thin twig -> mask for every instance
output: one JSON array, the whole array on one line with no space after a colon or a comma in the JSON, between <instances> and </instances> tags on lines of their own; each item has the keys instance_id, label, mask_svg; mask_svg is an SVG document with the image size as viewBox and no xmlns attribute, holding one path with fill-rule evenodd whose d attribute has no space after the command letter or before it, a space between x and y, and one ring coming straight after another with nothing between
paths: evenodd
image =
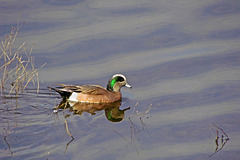
<instances>
[{"instance_id":1,"label":"thin twig","mask_svg":"<svg viewBox=\"0 0 240 160\"><path fill-rule=\"evenodd\" d=\"M219 149L215 150L215 152L208 156L211 157L223 149L223 148L228 141L230 139L225 139L224 143L222 145Z\"/></svg>"},{"instance_id":2,"label":"thin twig","mask_svg":"<svg viewBox=\"0 0 240 160\"><path fill-rule=\"evenodd\" d=\"M229 139L228 135L224 132L224 130L213 123L214 126L222 131L222 132L227 138L228 139Z\"/></svg>"},{"instance_id":3,"label":"thin twig","mask_svg":"<svg viewBox=\"0 0 240 160\"><path fill-rule=\"evenodd\" d=\"M121 138L127 142L127 139L120 134L120 133L115 130L113 130L114 132L118 134Z\"/></svg>"},{"instance_id":4,"label":"thin twig","mask_svg":"<svg viewBox=\"0 0 240 160\"><path fill-rule=\"evenodd\" d=\"M64 154L65 153L66 153L69 145L74 139L73 137L67 144L65 150Z\"/></svg>"},{"instance_id":5,"label":"thin twig","mask_svg":"<svg viewBox=\"0 0 240 160\"><path fill-rule=\"evenodd\" d=\"M68 127L67 120L65 118L65 123L67 132L72 139L74 139L74 138L70 133Z\"/></svg>"},{"instance_id":6,"label":"thin twig","mask_svg":"<svg viewBox=\"0 0 240 160\"><path fill-rule=\"evenodd\" d=\"M65 154L69 145L74 139L74 138L70 133L68 127L67 120L65 118L65 123L67 132L72 139L68 142L65 149Z\"/></svg>"},{"instance_id":7,"label":"thin twig","mask_svg":"<svg viewBox=\"0 0 240 160\"><path fill-rule=\"evenodd\" d=\"M223 149L223 148L228 141L229 139L228 135L224 132L224 130L213 123L213 126L216 127L216 133L217 135L215 139L216 148L214 153L208 156L211 157ZM224 137L222 134L221 142L221 146L219 149L219 131L217 130L221 130L221 131L227 138L224 139Z\"/></svg>"},{"instance_id":8,"label":"thin twig","mask_svg":"<svg viewBox=\"0 0 240 160\"><path fill-rule=\"evenodd\" d=\"M12 156L13 153L11 149L11 147L6 138L8 137L6 136L4 136L4 140L6 143L11 154Z\"/></svg>"}]
</instances>

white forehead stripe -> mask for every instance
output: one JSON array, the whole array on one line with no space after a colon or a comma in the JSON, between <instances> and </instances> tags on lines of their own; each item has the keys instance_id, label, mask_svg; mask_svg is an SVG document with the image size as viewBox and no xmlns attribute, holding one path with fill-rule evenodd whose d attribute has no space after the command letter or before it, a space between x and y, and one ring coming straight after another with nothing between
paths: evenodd
<instances>
[{"instance_id":1,"label":"white forehead stripe","mask_svg":"<svg viewBox=\"0 0 240 160\"><path fill-rule=\"evenodd\" d=\"M126 77L124 75L120 74L115 74L115 76L114 74L112 78L118 77L119 76L124 78L125 81L126 79Z\"/></svg>"}]
</instances>

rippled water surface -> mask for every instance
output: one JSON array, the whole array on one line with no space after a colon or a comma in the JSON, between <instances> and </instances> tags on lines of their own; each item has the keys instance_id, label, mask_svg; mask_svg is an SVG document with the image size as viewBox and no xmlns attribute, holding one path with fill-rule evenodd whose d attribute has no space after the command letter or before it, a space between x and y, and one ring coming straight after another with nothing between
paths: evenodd
<instances>
[{"instance_id":1,"label":"rippled water surface","mask_svg":"<svg viewBox=\"0 0 240 160\"><path fill-rule=\"evenodd\" d=\"M240 159L240 70L240 2L233 0L205 0L199 1L175 0L169 1L165 0L153 1L131 0L123 1L113 0L65 1L43 0L33 1L2 0L0 4L0 31L1 41L10 31L12 26L16 27L18 21L25 21L18 35L16 47L25 41L30 48L32 42L36 43L33 50L36 67L46 63L39 73L39 78L41 82L39 93L30 85L24 93L17 96L9 95L0 99L0 159L43 159L124 160L134 159L149 160L190 160L194 159L203 160L209 159L213 160L224 159L236 160ZM106 86L108 80L114 73L124 73L133 89L122 88L123 99L122 103L115 106L108 106L95 110L79 110L77 106L64 109L54 110L61 101L60 95L47 89L55 83L78 84L95 84ZM125 117L121 122L113 122L109 119L109 108L116 108L119 114ZM73 136L73 141L67 131Z\"/></svg>"}]
</instances>

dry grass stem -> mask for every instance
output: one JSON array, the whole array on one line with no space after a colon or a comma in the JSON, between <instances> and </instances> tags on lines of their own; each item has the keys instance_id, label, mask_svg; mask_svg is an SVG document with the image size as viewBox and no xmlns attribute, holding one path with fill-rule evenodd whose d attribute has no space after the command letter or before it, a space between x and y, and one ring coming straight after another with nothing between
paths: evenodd
<instances>
[{"instance_id":1,"label":"dry grass stem","mask_svg":"<svg viewBox=\"0 0 240 160\"><path fill-rule=\"evenodd\" d=\"M66 120L65 118L65 123L67 132L72 139L74 139L74 138L70 133L68 127L68 125Z\"/></svg>"},{"instance_id":2,"label":"dry grass stem","mask_svg":"<svg viewBox=\"0 0 240 160\"><path fill-rule=\"evenodd\" d=\"M219 127L215 124L213 122L213 125L216 129L216 134L217 134L215 139L216 149L215 147L215 152L208 156L211 157L217 153L222 150L225 145L229 140L229 137L223 129ZM219 134L220 136L221 134L221 140L220 138ZM220 144L219 142L220 140Z\"/></svg>"},{"instance_id":3,"label":"dry grass stem","mask_svg":"<svg viewBox=\"0 0 240 160\"><path fill-rule=\"evenodd\" d=\"M74 139L74 138L70 133L68 127L67 120L65 118L65 124L68 135L72 138L67 144L65 150L64 154L65 153L66 153L67 150L69 145Z\"/></svg>"},{"instance_id":4,"label":"dry grass stem","mask_svg":"<svg viewBox=\"0 0 240 160\"><path fill-rule=\"evenodd\" d=\"M146 126L143 121L143 119L150 110L151 110L152 104L149 105L147 109L143 112L137 111L137 109L136 109L139 104L139 102L137 102L134 106L132 111L130 115L127 118L130 130L130 137L125 137L115 130L112 130L117 134L126 142L132 146L135 150L138 156L140 155L140 154L137 147L136 141L140 141L140 135L139 135L142 131L146 134L148 132ZM138 121L138 119L140 121L140 125Z\"/></svg>"},{"instance_id":5,"label":"dry grass stem","mask_svg":"<svg viewBox=\"0 0 240 160\"><path fill-rule=\"evenodd\" d=\"M4 91L7 87L5 86L10 85L11 85L11 89L9 91L8 95L12 94L13 93L17 96L19 93L24 91L30 82L32 81L33 85L37 84L37 94L39 90L39 80L38 75L39 77L38 71L46 64L44 64L38 68L35 68L34 61L34 59L32 55L33 48L35 44L34 42L29 50L27 49L26 44L24 41L19 47L17 47L13 44L16 40L16 38L20 29L24 23L24 21L22 24L18 23L17 28L13 27L10 34L6 36L5 40L3 41L2 39L0 46L1 52L0 57L0 61L4 63L0 63L0 80L1 96L4 94L5 97Z\"/></svg>"},{"instance_id":6,"label":"dry grass stem","mask_svg":"<svg viewBox=\"0 0 240 160\"><path fill-rule=\"evenodd\" d=\"M14 124L11 128L9 123L10 122L6 121L6 125L7 123L6 127L3 128L2 136L0 133L0 137L1 136L5 137L3 138L8 147L8 149L11 155L13 155L13 150L12 152L11 146L8 140L7 140L10 134L14 133L16 131L14 131L17 126L17 124Z\"/></svg>"}]
</instances>

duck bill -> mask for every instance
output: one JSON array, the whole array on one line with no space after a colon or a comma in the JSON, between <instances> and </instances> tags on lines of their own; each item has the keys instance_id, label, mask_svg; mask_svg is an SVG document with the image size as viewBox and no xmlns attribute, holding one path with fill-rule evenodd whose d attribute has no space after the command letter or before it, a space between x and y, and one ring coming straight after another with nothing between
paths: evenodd
<instances>
[{"instance_id":1,"label":"duck bill","mask_svg":"<svg viewBox=\"0 0 240 160\"><path fill-rule=\"evenodd\" d=\"M132 86L127 83L126 84L125 86L128 88L132 88Z\"/></svg>"}]
</instances>

